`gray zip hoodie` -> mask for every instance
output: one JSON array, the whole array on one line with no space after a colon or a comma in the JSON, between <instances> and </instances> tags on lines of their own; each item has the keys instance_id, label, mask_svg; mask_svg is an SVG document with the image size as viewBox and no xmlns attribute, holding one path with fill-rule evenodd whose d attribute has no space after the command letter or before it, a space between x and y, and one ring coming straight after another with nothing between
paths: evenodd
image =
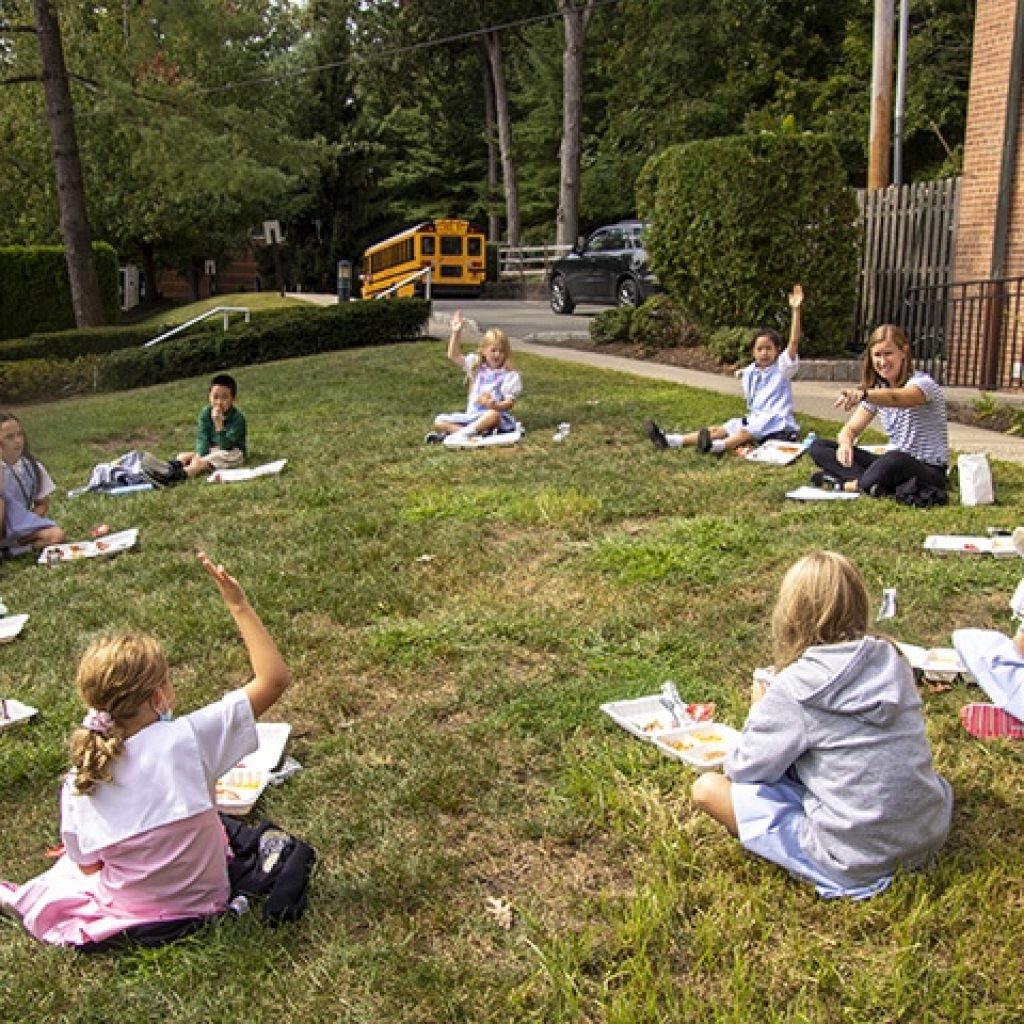
<instances>
[{"instance_id":1,"label":"gray zip hoodie","mask_svg":"<svg viewBox=\"0 0 1024 1024\"><path fill-rule=\"evenodd\" d=\"M806 788L801 845L806 855L832 877L852 885L867 884L891 873L898 867L920 867L941 847L948 833L953 803L950 785L935 772L912 669L890 642L870 636L854 641L812 647L773 679L763 699L752 706L739 741L725 762L725 773L736 783L773 783L788 773Z\"/></svg>"}]
</instances>

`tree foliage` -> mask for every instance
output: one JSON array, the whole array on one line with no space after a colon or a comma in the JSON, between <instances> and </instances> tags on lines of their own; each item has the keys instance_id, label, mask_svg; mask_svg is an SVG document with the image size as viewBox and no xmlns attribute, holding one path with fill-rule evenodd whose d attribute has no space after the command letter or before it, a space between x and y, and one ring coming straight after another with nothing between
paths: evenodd
<instances>
[{"instance_id":1,"label":"tree foliage","mask_svg":"<svg viewBox=\"0 0 1024 1024\"><path fill-rule=\"evenodd\" d=\"M336 258L357 259L364 246L418 219L456 213L481 222L505 213L504 196L488 175L496 133L488 120L482 31L492 30L500 43L512 128L508 155L515 169L524 242L552 239L559 205L559 146L563 133L563 26L559 0L307 0L140 0L114 5L85 1L60 5L94 233L128 256L146 255L182 266L236 247L253 221L282 220L297 280L329 287ZM791 127L828 136L837 148L848 183L862 184L866 172L873 0L599 0L587 28L580 113L579 230L636 212L636 181L647 160L667 147L696 140ZM956 172L964 131L974 0L919 0L912 6L903 164L907 180ZM56 242L56 207L31 40L10 30L29 8L28 0L6 0L0 11L0 178L15 185L0 191L0 242Z\"/></svg>"}]
</instances>

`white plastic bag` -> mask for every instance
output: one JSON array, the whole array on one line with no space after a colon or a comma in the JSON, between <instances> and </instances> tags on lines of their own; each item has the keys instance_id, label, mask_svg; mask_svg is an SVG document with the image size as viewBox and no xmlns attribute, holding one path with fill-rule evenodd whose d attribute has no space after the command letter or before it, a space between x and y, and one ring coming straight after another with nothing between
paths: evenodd
<instances>
[{"instance_id":1,"label":"white plastic bag","mask_svg":"<svg viewBox=\"0 0 1024 1024\"><path fill-rule=\"evenodd\" d=\"M960 490L961 504L965 506L974 506L992 504L994 500L993 482L987 454L983 453L960 454L957 462Z\"/></svg>"}]
</instances>

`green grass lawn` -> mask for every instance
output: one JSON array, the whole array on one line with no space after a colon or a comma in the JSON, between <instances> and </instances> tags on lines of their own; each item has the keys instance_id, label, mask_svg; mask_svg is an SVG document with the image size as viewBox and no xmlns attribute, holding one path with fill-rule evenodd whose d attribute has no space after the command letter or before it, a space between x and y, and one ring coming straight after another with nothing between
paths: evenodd
<instances>
[{"instance_id":1,"label":"green grass lawn","mask_svg":"<svg viewBox=\"0 0 1024 1024\"><path fill-rule=\"evenodd\" d=\"M239 577L281 645L297 683L270 718L293 724L290 750L306 769L266 795L257 810L308 840L319 852L310 911L301 922L270 932L253 913L167 948L88 958L38 945L0 919L4 1021L340 1021L351 1022L1012 1021L1024 1014L1023 746L973 741L958 725L957 708L982 693L965 685L922 694L938 767L953 783L957 802L951 838L935 871L899 878L888 892L866 903L828 902L743 850L688 801L692 772L614 726L597 708L602 701L649 694L672 678L687 698L717 701L722 721L743 724L752 668L770 661L769 614L783 569L811 547L831 547L855 557L878 600L884 586L898 589L899 615L879 627L889 636L928 646L948 645L950 629L973 624L1009 628L1008 599L1022 572L1019 560L932 557L921 549L927 533L972 533L1020 522L1024 467L996 464L997 507L918 510L868 500L803 506L782 496L809 476L807 463L781 469L653 449L641 432L643 418L689 427L733 414L736 399L524 356L526 442L513 449L458 452L421 444L435 412L461 406L465 393L436 341L238 369L239 403L249 418L253 463L288 457L285 474L235 486L192 485L133 497L57 499L53 512L73 539L100 523L141 529L137 551L46 570L25 559L4 565L0 593L10 610L32 615L20 638L0 650L0 692L41 708L36 721L0 734L0 877L22 880L47 868L43 851L57 840L57 796L68 730L82 718L72 684L75 657L95 631L114 626L153 631L170 652L180 711L208 701L245 679L245 652L192 554L201 545ZM31 445L63 489L84 483L93 464L139 446L166 456L190 444L205 378L150 389L23 409ZM510 929L489 912L492 898L514 909ZM550 440L559 421L573 426L561 445ZM824 436L836 426L805 421Z\"/></svg>"}]
</instances>

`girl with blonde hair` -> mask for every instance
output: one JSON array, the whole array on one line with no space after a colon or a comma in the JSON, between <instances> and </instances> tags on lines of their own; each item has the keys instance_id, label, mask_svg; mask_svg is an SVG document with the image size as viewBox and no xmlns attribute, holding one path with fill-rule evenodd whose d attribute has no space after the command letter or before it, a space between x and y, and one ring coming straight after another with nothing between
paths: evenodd
<instances>
[{"instance_id":1,"label":"girl with blonde hair","mask_svg":"<svg viewBox=\"0 0 1024 1024\"><path fill-rule=\"evenodd\" d=\"M691 790L695 804L738 837L745 848L813 884L823 897L867 898L889 886L897 869L923 867L946 841L952 810L951 786L935 772L912 670L897 648L887 640L868 635L869 599L863 576L849 560L835 552L817 551L800 558L785 574L772 618L775 674L768 684L756 680L752 689L752 705L740 738L725 760L725 775L703 774Z\"/></svg>"},{"instance_id":2,"label":"girl with blonde hair","mask_svg":"<svg viewBox=\"0 0 1024 1024\"><path fill-rule=\"evenodd\" d=\"M432 431L425 437L426 443L442 443L447 435L454 434L468 437L496 432L505 433L515 431L518 424L511 412L522 391L522 376L510 365L511 346L507 335L499 329L491 329L484 334L478 352L462 355L461 338L464 322L461 310L457 310L452 318L447 358L467 376L469 389L466 411L441 414L436 417Z\"/></svg>"},{"instance_id":3,"label":"girl with blonde hair","mask_svg":"<svg viewBox=\"0 0 1024 1024\"><path fill-rule=\"evenodd\" d=\"M81 725L70 737L71 767L61 793L61 836L65 852L49 871L20 886L0 882L0 908L16 914L33 937L50 944L90 948L150 926L166 925L169 938L224 911L230 894L227 840L214 803L215 781L258 745L255 721L283 695L292 678L275 644L237 581L200 551L199 562L212 579L246 646L253 675L252 681L204 708L174 720L172 714L176 698L166 657L156 640L144 635L120 634L95 639L80 660L75 683L87 710Z\"/></svg>"}]
</instances>

